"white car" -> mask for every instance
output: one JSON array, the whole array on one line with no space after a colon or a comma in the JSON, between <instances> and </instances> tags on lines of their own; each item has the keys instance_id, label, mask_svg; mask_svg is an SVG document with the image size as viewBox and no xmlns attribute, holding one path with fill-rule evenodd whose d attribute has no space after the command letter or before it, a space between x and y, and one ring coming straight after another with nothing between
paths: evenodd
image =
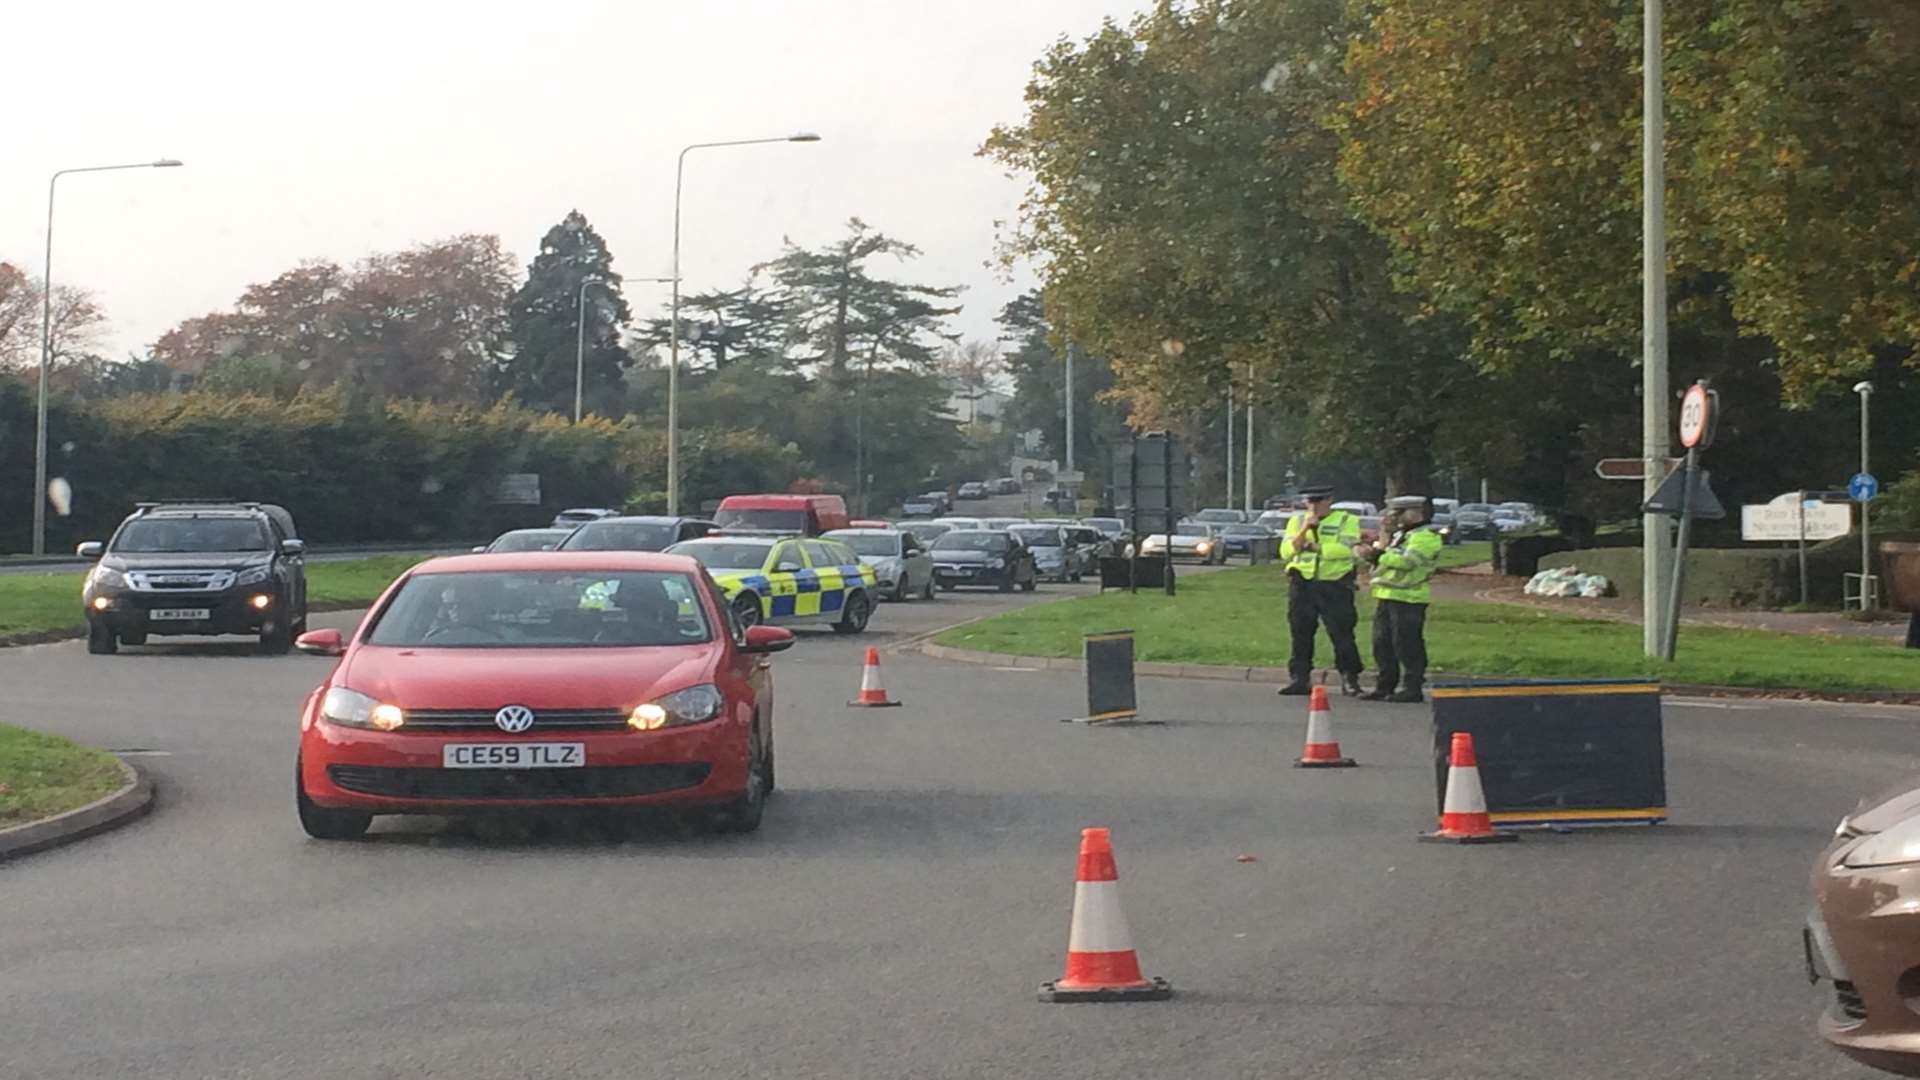
<instances>
[{"instance_id":1,"label":"white car","mask_svg":"<svg viewBox=\"0 0 1920 1080\"><path fill-rule=\"evenodd\" d=\"M946 516L934 519L932 523L948 526L949 531L977 531L984 530L989 528L983 520L979 518Z\"/></svg>"},{"instance_id":2,"label":"white car","mask_svg":"<svg viewBox=\"0 0 1920 1080\"><path fill-rule=\"evenodd\" d=\"M1332 503L1332 509L1346 511L1361 517L1379 517L1380 513L1378 506L1374 503L1362 501L1341 501Z\"/></svg>"},{"instance_id":3,"label":"white car","mask_svg":"<svg viewBox=\"0 0 1920 1080\"><path fill-rule=\"evenodd\" d=\"M935 595L933 563L926 549L913 533L895 529L857 528L831 531L823 534L823 539L837 540L851 548L862 563L873 568L877 577L879 593L884 600L905 601L916 595L923 599L933 599Z\"/></svg>"},{"instance_id":4,"label":"white car","mask_svg":"<svg viewBox=\"0 0 1920 1080\"><path fill-rule=\"evenodd\" d=\"M1219 526L1197 521L1188 521L1177 524L1171 537L1164 533L1149 534L1140 542L1139 557L1146 558L1164 556L1170 545L1172 558L1192 560L1212 564L1224 564L1226 553L1224 541L1218 534Z\"/></svg>"}]
</instances>

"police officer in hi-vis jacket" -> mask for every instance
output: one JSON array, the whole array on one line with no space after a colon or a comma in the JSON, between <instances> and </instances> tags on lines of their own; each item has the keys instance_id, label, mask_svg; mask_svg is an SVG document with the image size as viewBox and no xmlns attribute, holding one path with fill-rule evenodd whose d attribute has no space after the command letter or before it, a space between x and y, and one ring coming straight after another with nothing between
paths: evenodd
<instances>
[{"instance_id":1,"label":"police officer in hi-vis jacket","mask_svg":"<svg viewBox=\"0 0 1920 1080\"><path fill-rule=\"evenodd\" d=\"M1278 692L1283 695L1308 695L1318 626L1324 623L1334 648L1334 656L1344 694L1361 694L1359 678L1363 665L1354 639L1357 616L1355 604L1356 547L1361 541L1360 519L1350 512L1332 509L1332 486L1314 485L1301 488L1301 494L1308 502L1308 509L1288 520L1280 548L1289 577L1290 683Z\"/></svg>"}]
</instances>

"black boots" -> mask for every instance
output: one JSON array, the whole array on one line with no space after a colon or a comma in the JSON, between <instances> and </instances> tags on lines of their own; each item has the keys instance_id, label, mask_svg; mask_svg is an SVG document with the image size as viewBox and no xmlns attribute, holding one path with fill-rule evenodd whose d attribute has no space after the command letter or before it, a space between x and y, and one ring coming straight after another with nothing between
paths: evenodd
<instances>
[{"instance_id":1,"label":"black boots","mask_svg":"<svg viewBox=\"0 0 1920 1080\"><path fill-rule=\"evenodd\" d=\"M1296 680L1282 687L1277 693L1282 696L1306 696L1310 694L1311 688L1307 681L1301 680Z\"/></svg>"}]
</instances>

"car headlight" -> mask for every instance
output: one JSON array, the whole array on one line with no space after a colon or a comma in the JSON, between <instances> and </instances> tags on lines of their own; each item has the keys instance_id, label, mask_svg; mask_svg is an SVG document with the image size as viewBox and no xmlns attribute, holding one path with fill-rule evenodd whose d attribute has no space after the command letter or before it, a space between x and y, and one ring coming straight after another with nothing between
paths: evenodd
<instances>
[{"instance_id":1,"label":"car headlight","mask_svg":"<svg viewBox=\"0 0 1920 1080\"><path fill-rule=\"evenodd\" d=\"M997 569L1004 568L1006 564L1005 560L1000 557L994 557L987 561L987 566L992 569Z\"/></svg>"},{"instance_id":2,"label":"car headlight","mask_svg":"<svg viewBox=\"0 0 1920 1080\"><path fill-rule=\"evenodd\" d=\"M664 727L692 725L714 719L720 714L724 705L724 698L713 684L703 684L681 690L636 707L628 718L629 726L637 730L656 730Z\"/></svg>"},{"instance_id":3,"label":"car headlight","mask_svg":"<svg viewBox=\"0 0 1920 1080\"><path fill-rule=\"evenodd\" d=\"M1863 868L1920 862L1920 817L1911 817L1881 832L1871 835L1847 852L1842 861L1849 868Z\"/></svg>"},{"instance_id":4,"label":"car headlight","mask_svg":"<svg viewBox=\"0 0 1920 1080\"><path fill-rule=\"evenodd\" d=\"M1211 550L1212 545L1210 542L1202 541L1195 544L1196 552L1205 553Z\"/></svg>"},{"instance_id":5,"label":"car headlight","mask_svg":"<svg viewBox=\"0 0 1920 1080\"><path fill-rule=\"evenodd\" d=\"M241 572L236 580L236 586L247 586L261 583L267 581L271 575L271 567L257 567Z\"/></svg>"},{"instance_id":6,"label":"car headlight","mask_svg":"<svg viewBox=\"0 0 1920 1080\"><path fill-rule=\"evenodd\" d=\"M109 568L104 565L96 565L90 574L89 584L95 587L118 588L123 588L127 586L127 580L123 572Z\"/></svg>"},{"instance_id":7,"label":"car headlight","mask_svg":"<svg viewBox=\"0 0 1920 1080\"><path fill-rule=\"evenodd\" d=\"M342 687L328 689L322 703L321 712L326 719L343 726L391 732L404 724L404 713L399 707L383 703L365 694Z\"/></svg>"}]
</instances>

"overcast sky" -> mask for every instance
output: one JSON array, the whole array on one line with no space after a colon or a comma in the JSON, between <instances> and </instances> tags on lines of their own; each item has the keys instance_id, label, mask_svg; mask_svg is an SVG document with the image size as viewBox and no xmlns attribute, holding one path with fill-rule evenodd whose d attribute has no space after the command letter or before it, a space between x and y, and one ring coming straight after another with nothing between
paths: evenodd
<instances>
[{"instance_id":1,"label":"overcast sky","mask_svg":"<svg viewBox=\"0 0 1920 1080\"><path fill-rule=\"evenodd\" d=\"M60 182L54 243L55 281L94 289L111 317L109 356L140 350L183 318L229 308L242 290L311 257L342 261L462 232L496 232L524 267L544 230L576 206L598 227L627 278L668 275L675 153L686 143L817 130L824 142L698 151L688 157L681 266L689 291L733 285L788 236L809 247L834 240L852 215L925 251L903 277L968 287L958 325L970 338L993 335L992 317L1028 280L1004 283L991 267L996 220L1011 218L1022 186L972 154L994 123L1019 119L1030 66L1058 35L1085 36L1108 14L1125 18L1145 0L625 0L541 3L337 0L303 5L219 0L15 4L7 10L7 75L17 105L0 140L0 257L41 273L47 177L56 169L175 157L187 167L64 177ZM666 299L665 286L630 283L626 292L639 313Z\"/></svg>"}]
</instances>

